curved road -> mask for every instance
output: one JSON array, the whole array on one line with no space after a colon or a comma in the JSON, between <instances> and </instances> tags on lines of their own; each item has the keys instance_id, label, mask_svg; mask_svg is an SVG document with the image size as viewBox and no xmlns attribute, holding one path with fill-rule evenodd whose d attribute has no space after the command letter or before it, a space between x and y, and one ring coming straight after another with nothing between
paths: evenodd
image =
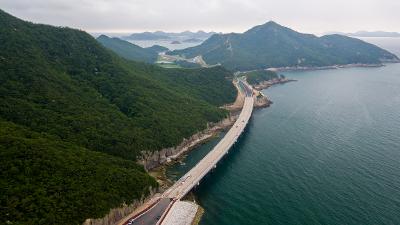
<instances>
[{"instance_id":1,"label":"curved road","mask_svg":"<svg viewBox=\"0 0 400 225\"><path fill-rule=\"evenodd\" d=\"M139 215L135 217L131 218L123 224L126 225L142 225L157 224L157 223L160 219L169 206L171 204L172 200L167 198L163 198L155 204L142 214Z\"/></svg>"}]
</instances>

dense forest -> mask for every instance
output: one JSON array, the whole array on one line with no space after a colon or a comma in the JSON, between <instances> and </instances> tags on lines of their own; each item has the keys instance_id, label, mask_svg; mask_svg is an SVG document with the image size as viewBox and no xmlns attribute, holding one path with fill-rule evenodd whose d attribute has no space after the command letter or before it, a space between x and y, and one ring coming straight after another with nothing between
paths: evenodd
<instances>
[{"instance_id":1,"label":"dense forest","mask_svg":"<svg viewBox=\"0 0 400 225\"><path fill-rule=\"evenodd\" d=\"M236 91L232 84L232 74L221 67L205 69L167 69L123 59L101 45L87 33L73 29L29 23L16 18L0 10L0 159L2 175L0 179L1 203L1 223L22 224L81 224L86 218L101 217L111 208L117 207L124 202L129 203L147 194L150 187L157 187L156 183L135 161L142 151L154 151L180 143L183 139L206 127L207 122L216 122L227 114L217 106L234 101Z\"/></svg>"},{"instance_id":2,"label":"dense forest","mask_svg":"<svg viewBox=\"0 0 400 225\"><path fill-rule=\"evenodd\" d=\"M262 69L274 67L299 66L324 66L350 64L358 63L373 64L389 61L398 61L399 59L393 54L376 46L357 39L341 35L327 35L320 37L313 35L300 33L270 21L270 22L254 27L243 33L215 34L198 46L193 47L181 50L175 50L167 53L173 55L179 55L190 58L201 55L207 64L215 64L220 63L227 68L236 71Z\"/></svg>"},{"instance_id":3,"label":"dense forest","mask_svg":"<svg viewBox=\"0 0 400 225\"><path fill-rule=\"evenodd\" d=\"M28 128L0 120L0 169L1 177L0 182L1 224L81 224L85 218L96 218L101 217L108 213L109 208L117 206L124 202L128 203L149 193L149 186L157 187L156 181L147 175L143 168L128 160L92 151L69 142L65 142L58 137L44 133L34 132Z\"/></svg>"}]
</instances>

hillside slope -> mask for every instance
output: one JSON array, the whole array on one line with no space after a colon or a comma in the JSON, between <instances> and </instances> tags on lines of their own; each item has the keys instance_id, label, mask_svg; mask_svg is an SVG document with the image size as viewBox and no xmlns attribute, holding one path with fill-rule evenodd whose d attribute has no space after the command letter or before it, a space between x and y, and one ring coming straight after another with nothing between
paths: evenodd
<instances>
[{"instance_id":1,"label":"hillside slope","mask_svg":"<svg viewBox=\"0 0 400 225\"><path fill-rule=\"evenodd\" d=\"M57 137L42 133L34 132L28 128L0 120L0 171L1 177L0 182L1 224L81 224L85 218L94 218L103 217L111 208L119 206L123 202L130 203L134 200L149 194L149 187L157 187L156 181L145 173L142 167L137 165L131 161L92 151L69 142L64 142Z\"/></svg>"},{"instance_id":2,"label":"hillside slope","mask_svg":"<svg viewBox=\"0 0 400 225\"><path fill-rule=\"evenodd\" d=\"M81 224L86 218L101 217L111 208L117 207L124 202L128 203L147 194L150 187L157 187L155 181L144 172L143 168L134 162L141 151L156 151L166 147L174 146L194 133L205 128L208 121L216 122L227 114L216 106L234 101L236 92L231 82L232 74L222 68L195 70L165 70L155 66L124 60L102 46L88 34L77 30L30 23L18 19L0 10L0 106L0 131L2 175L0 179L1 200L1 223L28 224Z\"/></svg>"},{"instance_id":3,"label":"hillside slope","mask_svg":"<svg viewBox=\"0 0 400 225\"><path fill-rule=\"evenodd\" d=\"M300 66L325 66L341 64L349 64L358 63L371 64L399 60L395 55L374 45L365 42L360 40L340 35L330 35L319 37L309 34L303 34L282 26L274 22L269 22L265 24L257 26L241 34L232 33L230 34L216 34L211 37L200 45L182 50L177 50L167 53L173 55L181 55L190 58L201 55L208 64L215 64L219 63L228 68L234 70L246 70L261 69L273 67Z\"/></svg>"}]
</instances>

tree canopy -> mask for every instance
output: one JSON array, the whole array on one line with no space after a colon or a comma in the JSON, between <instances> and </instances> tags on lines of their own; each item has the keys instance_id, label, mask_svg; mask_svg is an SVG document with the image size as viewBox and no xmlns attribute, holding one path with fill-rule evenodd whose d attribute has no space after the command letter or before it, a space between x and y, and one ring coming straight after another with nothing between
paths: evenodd
<instances>
[{"instance_id":1,"label":"tree canopy","mask_svg":"<svg viewBox=\"0 0 400 225\"><path fill-rule=\"evenodd\" d=\"M87 218L104 216L108 210L147 194L150 187L157 187L156 182L135 161L142 151L155 151L176 145L186 138L206 127L207 122L216 122L225 116L227 112L219 108L219 105L234 101L236 91L231 82L233 74L222 68L169 70L146 64L123 59L102 46L87 33L72 29L29 23L16 18L0 10L0 134L1 176L0 180L1 200L1 223L24 224L80 224Z\"/></svg>"}]
</instances>

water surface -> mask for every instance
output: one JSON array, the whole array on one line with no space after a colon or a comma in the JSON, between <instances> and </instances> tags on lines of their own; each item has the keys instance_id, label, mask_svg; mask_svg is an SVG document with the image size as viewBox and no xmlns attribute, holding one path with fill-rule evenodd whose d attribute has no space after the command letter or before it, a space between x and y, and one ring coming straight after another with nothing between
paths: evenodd
<instances>
[{"instance_id":1,"label":"water surface","mask_svg":"<svg viewBox=\"0 0 400 225\"><path fill-rule=\"evenodd\" d=\"M305 72L292 72L284 75L300 80L263 91L276 103L269 108L255 111L249 127L229 156L222 161L214 172L208 175L195 191L199 202L205 208L206 212L201 221L201 225L224 224L355 224L400 224L400 64L390 64L385 67L377 68L358 68ZM191 152L182 165L177 165L169 169L169 175L174 179L178 178L196 164L219 140L215 140ZM386 49L400 56L400 38L364 38L364 40Z\"/></svg>"},{"instance_id":2,"label":"water surface","mask_svg":"<svg viewBox=\"0 0 400 225\"><path fill-rule=\"evenodd\" d=\"M206 210L201 225L267 224L400 224L400 64L392 64L382 68L358 68L305 72L294 72L284 74L300 81L270 88L264 92L275 102L270 108L255 111L246 133L224 161L218 165L217 169L204 180L195 192L199 202ZM193 151L184 166L178 165L171 169L178 177L192 167L214 144L200 147L200 154Z\"/></svg>"},{"instance_id":3,"label":"water surface","mask_svg":"<svg viewBox=\"0 0 400 225\"><path fill-rule=\"evenodd\" d=\"M201 42L197 42L193 43L189 42L184 42L181 40L177 40L181 43L177 44L172 44L172 41L176 41L173 39L169 40L130 40L128 41L139 46L146 48L146 47L150 47L154 45L158 45L166 47L170 50L184 49L187 48L199 45L201 44Z\"/></svg>"}]
</instances>

